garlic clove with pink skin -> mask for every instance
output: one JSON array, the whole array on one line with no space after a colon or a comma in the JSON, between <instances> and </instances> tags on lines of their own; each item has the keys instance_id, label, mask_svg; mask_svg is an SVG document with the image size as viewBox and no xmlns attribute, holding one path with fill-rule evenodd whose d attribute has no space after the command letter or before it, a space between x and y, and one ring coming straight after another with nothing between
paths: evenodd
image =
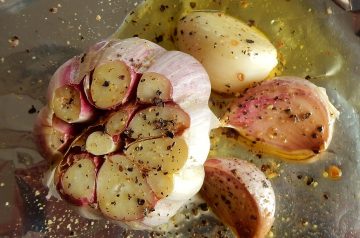
<instances>
[{"instance_id":1,"label":"garlic clove with pink skin","mask_svg":"<svg viewBox=\"0 0 360 238\"><path fill-rule=\"evenodd\" d=\"M94 70L92 77L86 77L84 83L84 90L90 103L99 109L112 109L127 102L133 95L134 90L138 83L140 78L140 74L144 72L153 62L157 58L161 55L166 52L163 48L149 41L137 38L131 38L120 41L111 40L102 46L100 51L98 50L88 52L86 57L93 56L95 62L91 63ZM87 58L87 60L91 61L91 59Z\"/></svg>"},{"instance_id":2,"label":"garlic clove with pink skin","mask_svg":"<svg viewBox=\"0 0 360 238\"><path fill-rule=\"evenodd\" d=\"M62 120L69 123L78 123L85 122L89 121L94 118L96 111L87 100L83 90L82 81L77 84L73 84L74 79L79 69L79 60L75 57L65 63L56 71L51 80L48 87L48 91L47 95L50 108L54 111L55 115Z\"/></svg>"},{"instance_id":3,"label":"garlic clove with pink skin","mask_svg":"<svg viewBox=\"0 0 360 238\"><path fill-rule=\"evenodd\" d=\"M51 109L47 107L41 108L41 110L37 118L33 129L34 133L35 140L41 155L51 161L60 156L75 137L77 132L74 126L63 121L57 118L56 117Z\"/></svg>"},{"instance_id":4,"label":"garlic clove with pink skin","mask_svg":"<svg viewBox=\"0 0 360 238\"><path fill-rule=\"evenodd\" d=\"M205 180L200 193L207 202L218 217L227 224L232 227L239 237L252 237L263 238L269 232L274 221L275 207L275 195L270 182L261 171L254 165L246 161L235 158L209 158L205 164Z\"/></svg>"},{"instance_id":5,"label":"garlic clove with pink skin","mask_svg":"<svg viewBox=\"0 0 360 238\"><path fill-rule=\"evenodd\" d=\"M278 155L285 158L299 160L309 158L327 149L331 141L333 131L334 123L339 114L335 107L330 102L324 89L319 87L304 79L293 77L280 77L272 80L261 83L244 91L239 98L235 99L228 113L224 116L223 121L224 125L234 128L256 148L268 153Z\"/></svg>"}]
</instances>

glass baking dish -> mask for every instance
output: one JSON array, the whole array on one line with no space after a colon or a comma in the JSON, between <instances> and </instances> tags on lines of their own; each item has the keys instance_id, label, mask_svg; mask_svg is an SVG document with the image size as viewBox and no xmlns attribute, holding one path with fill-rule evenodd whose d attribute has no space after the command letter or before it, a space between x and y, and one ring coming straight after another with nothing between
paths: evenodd
<instances>
[{"instance_id":1,"label":"glass baking dish","mask_svg":"<svg viewBox=\"0 0 360 238\"><path fill-rule=\"evenodd\" d=\"M129 12L142 2L115 0L89 1L0 0L0 142L0 237L162 237L232 237L231 231L217 220L198 197L192 199L172 221L169 225L160 227L158 231L130 231L108 221L85 220L63 202L46 196L46 190L41 186L42 159L36 150L32 137L32 126L38 111L45 103L45 94L48 82L55 69L69 58L80 53L91 44L113 35ZM359 123L360 97L360 38L353 33L351 16L329 0L269 0L229 1L212 1L218 5L211 10L221 10L247 21L255 21L258 26L279 49L286 62L283 74L306 77L319 86L326 88L331 100L341 113L330 148L313 162L303 163L286 162L270 156L256 156L220 128L211 133L212 145L210 156L230 156L250 160L261 168L271 168L270 178L276 193L276 220L268 237L360 237L360 127ZM332 164L342 168L342 178L336 181L326 178L324 171ZM131 36L131 29L120 29L115 36ZM225 99L214 93L211 102L221 102ZM190 3L190 1L174 1L174 8ZM152 8L141 17L151 17ZM151 40L152 35L143 35Z\"/></svg>"}]
</instances>

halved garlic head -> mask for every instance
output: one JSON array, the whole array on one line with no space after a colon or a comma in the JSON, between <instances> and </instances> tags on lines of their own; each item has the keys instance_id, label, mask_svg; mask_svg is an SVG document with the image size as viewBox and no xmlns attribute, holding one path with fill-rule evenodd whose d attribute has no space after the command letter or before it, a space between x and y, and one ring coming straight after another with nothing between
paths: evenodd
<instances>
[{"instance_id":1,"label":"halved garlic head","mask_svg":"<svg viewBox=\"0 0 360 238\"><path fill-rule=\"evenodd\" d=\"M180 20L177 27L176 44L181 51L188 53L201 62L209 74L213 90L224 93L229 93L238 92L254 82L257 82L265 79L277 64L277 51L270 41L258 30L232 17L219 12L192 12Z\"/></svg>"},{"instance_id":2,"label":"halved garlic head","mask_svg":"<svg viewBox=\"0 0 360 238\"><path fill-rule=\"evenodd\" d=\"M254 146L262 151L290 159L305 159L313 156L327 149L332 137L334 122L339 113L329 100L324 89L319 87L304 79L293 77L282 77L267 81L246 90L240 97L234 100L230 109L223 119L223 122L230 127L234 128Z\"/></svg>"},{"instance_id":3,"label":"halved garlic head","mask_svg":"<svg viewBox=\"0 0 360 238\"><path fill-rule=\"evenodd\" d=\"M111 219L135 229L149 229L169 221L179 208L200 190L204 177L203 165L210 149L209 134L214 116L208 106L211 89L209 78L205 70L199 62L191 56L178 51L167 51L154 43L137 38L121 40L112 40L97 44L87 52L62 66L54 76L49 89L49 103L52 107L41 114L34 129L37 140L47 159L57 156L58 161L52 159L56 168L52 170L47 183L51 193L78 207L80 214L91 219Z\"/></svg>"}]
</instances>

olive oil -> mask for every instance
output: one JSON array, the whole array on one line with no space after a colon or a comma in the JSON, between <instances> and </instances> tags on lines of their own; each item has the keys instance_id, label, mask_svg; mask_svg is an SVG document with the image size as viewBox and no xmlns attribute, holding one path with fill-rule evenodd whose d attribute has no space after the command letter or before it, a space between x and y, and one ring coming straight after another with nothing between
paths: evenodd
<instances>
[{"instance_id":1,"label":"olive oil","mask_svg":"<svg viewBox=\"0 0 360 238\"><path fill-rule=\"evenodd\" d=\"M128 15L118 30L114 33L113 37L118 38L138 37L150 40L170 50L176 49L174 42L174 37L176 37L176 26L179 19L191 11L217 11L224 12L248 24L257 28L267 36L277 49L278 53L279 64L276 71L272 72L272 76L276 76L280 74L293 75L301 77L306 77L317 82L327 78L333 79L341 70L341 66L344 62L344 58L337 48L337 43L332 41L329 32L325 27L328 23L328 13L325 8L311 9L307 1L281 0L170 0L145 0L132 11Z\"/></svg>"}]
</instances>

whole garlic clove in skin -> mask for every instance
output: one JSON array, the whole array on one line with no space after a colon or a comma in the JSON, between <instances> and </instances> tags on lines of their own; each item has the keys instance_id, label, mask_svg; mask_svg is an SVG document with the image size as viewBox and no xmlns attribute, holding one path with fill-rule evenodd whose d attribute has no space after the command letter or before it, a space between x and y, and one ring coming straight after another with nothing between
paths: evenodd
<instances>
[{"instance_id":1,"label":"whole garlic clove in skin","mask_svg":"<svg viewBox=\"0 0 360 238\"><path fill-rule=\"evenodd\" d=\"M193 56L202 63L209 75L211 81L212 89L218 92L225 93L234 93L239 92L254 82L258 82L266 79L278 63L277 56L277 50L265 36L265 35L254 27L251 27L235 18L220 12L207 12L195 11L181 18L177 26L177 33L175 37L176 44L180 50Z\"/></svg>"},{"instance_id":2,"label":"whole garlic clove in skin","mask_svg":"<svg viewBox=\"0 0 360 238\"><path fill-rule=\"evenodd\" d=\"M254 147L266 153L274 154L287 159L298 160L306 159L311 157L326 150L330 143L332 138L334 123L339 114L335 107L330 102L326 94L325 89L318 87L307 80L295 77L280 77L259 84L249 88L242 93L240 97L235 99L232 104L229 111L223 118L224 125L235 129Z\"/></svg>"},{"instance_id":3,"label":"whole garlic clove in skin","mask_svg":"<svg viewBox=\"0 0 360 238\"><path fill-rule=\"evenodd\" d=\"M274 221L275 207L275 195L270 182L261 171L254 165L246 161L235 158L209 158L205 164L205 180L200 193L210 206L218 217L227 224L232 227L239 237L250 237L263 238L269 232Z\"/></svg>"}]
</instances>

